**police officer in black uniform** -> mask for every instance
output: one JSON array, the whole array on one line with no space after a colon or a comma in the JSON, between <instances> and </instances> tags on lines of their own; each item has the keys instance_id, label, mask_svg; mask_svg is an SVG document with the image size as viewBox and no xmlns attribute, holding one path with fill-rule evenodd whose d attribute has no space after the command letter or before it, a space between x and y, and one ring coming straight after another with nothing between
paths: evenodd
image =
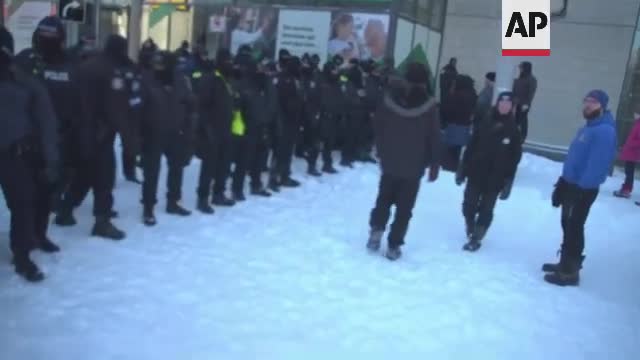
<instances>
[{"instance_id":1,"label":"police officer in black uniform","mask_svg":"<svg viewBox=\"0 0 640 360\"><path fill-rule=\"evenodd\" d=\"M54 189L48 182L41 182L37 184L37 209L36 232L42 250L53 253L61 249L47 237L49 219L53 206L59 206L62 193L70 184L78 163L76 155L79 149L74 147L72 132L74 123L78 122L77 112L79 91L74 72L75 64L65 51L64 46L65 33L63 24L58 17L49 16L40 21L34 33L34 48L25 50L16 56L16 63L27 73L33 74L48 90L58 121L58 137L60 141L59 148L62 164L62 175L58 186Z\"/></svg>"},{"instance_id":2,"label":"police officer in black uniform","mask_svg":"<svg viewBox=\"0 0 640 360\"><path fill-rule=\"evenodd\" d=\"M320 126L321 100L321 88L320 83L321 79L317 63L311 56L305 56L302 62L302 78L301 82L302 88L303 106L302 119L304 131L303 135L306 152L306 157L308 164L307 174L317 177L321 175L316 166L316 161L321 147Z\"/></svg>"},{"instance_id":3,"label":"police officer in black uniform","mask_svg":"<svg viewBox=\"0 0 640 360\"><path fill-rule=\"evenodd\" d=\"M292 57L284 62L285 71L281 72L277 78L276 87L278 96L279 112L281 124L281 131L276 152L277 172L279 179L278 185L291 188L300 186L300 182L291 177L291 168L295 145L300 126L300 118L302 114L303 103L302 98L302 89L300 81L301 75L301 60L297 57Z\"/></svg>"},{"instance_id":4,"label":"police officer in black uniform","mask_svg":"<svg viewBox=\"0 0 640 360\"><path fill-rule=\"evenodd\" d=\"M322 144L323 172L330 174L336 174L337 172L333 165L333 157L332 152L336 146L337 134L345 102L342 91L338 66L334 60L330 60L324 65L322 74L323 80L321 84L321 108L320 131L321 140ZM314 166L317 160L317 155L309 158L310 163Z\"/></svg>"},{"instance_id":5,"label":"police officer in black uniform","mask_svg":"<svg viewBox=\"0 0 640 360\"><path fill-rule=\"evenodd\" d=\"M57 181L59 173L58 125L56 117L46 89L33 78L12 66L13 58L13 37L4 27L0 26L0 108L2 112L0 119L0 157L0 185L7 205L11 213L10 246L14 256L13 261L15 271L29 281L34 282L44 280L44 275L30 258L30 251L41 246L36 231L36 213L38 185L45 181L51 185Z\"/></svg>"},{"instance_id":6,"label":"police officer in black uniform","mask_svg":"<svg viewBox=\"0 0 640 360\"><path fill-rule=\"evenodd\" d=\"M341 116L340 129L340 135L342 148L341 155L341 165L345 167L352 168L356 159L358 135L364 118L364 99L365 95L362 84L362 77L357 59L354 59L342 69L340 79L341 84L340 89L345 101ZM336 59L336 62L340 63L341 59Z\"/></svg>"},{"instance_id":7,"label":"police officer in black uniform","mask_svg":"<svg viewBox=\"0 0 640 360\"><path fill-rule=\"evenodd\" d=\"M113 195L116 173L116 164L114 146L115 136L119 133L123 146L123 151L137 152L138 129L139 124L132 120L131 106L140 106L140 100L132 96L131 89L127 88L127 80L131 80L131 62L127 54L127 40L119 35L109 35L103 51L80 66L77 73L80 85L82 118L77 130L77 141L81 149L78 153L83 155L81 175L75 178L63 200L63 207L57 218L72 217L73 208L82 201L85 184L88 183L93 191L94 203L93 211L96 221L92 231L93 236L114 240L123 240L127 235L111 223L114 200Z\"/></svg>"},{"instance_id":8,"label":"police officer in black uniform","mask_svg":"<svg viewBox=\"0 0 640 360\"><path fill-rule=\"evenodd\" d=\"M192 155L190 151L193 139L195 120L195 99L193 93L189 90L187 79L176 67L175 55L168 52L162 51L155 54L152 59L152 71L144 73L144 82L146 89L144 99L144 113L142 128L142 158L144 174L144 180L142 189L143 221L146 226L154 226L157 222L154 212L154 208L157 202L157 191L162 155L166 156L168 165L167 184L167 201L166 210L169 214L181 216L189 216L191 212L183 208L180 204L182 193L183 170L189 161Z\"/></svg>"},{"instance_id":9,"label":"police officer in black uniform","mask_svg":"<svg viewBox=\"0 0 640 360\"><path fill-rule=\"evenodd\" d=\"M384 92L384 86L380 71L381 67L376 64L374 60L367 60L361 65L363 72L363 81L365 93L364 104L364 109L365 113L363 127L359 135L358 144L358 160L370 163L378 163L372 155L374 137L373 128L373 117L377 109L383 98Z\"/></svg>"},{"instance_id":10,"label":"police officer in black uniform","mask_svg":"<svg viewBox=\"0 0 640 360\"><path fill-rule=\"evenodd\" d=\"M226 49L220 49L216 56L216 69L213 73L205 75L202 79L197 93L199 114L199 153L202 158L199 181L197 192L198 196L198 210L206 214L213 214L213 208L209 205L213 181L213 204L225 206L233 206L235 202L225 196L224 191L227 178L231 153L231 126L233 118L235 92L230 81L233 74L233 63L231 53Z\"/></svg>"}]
</instances>

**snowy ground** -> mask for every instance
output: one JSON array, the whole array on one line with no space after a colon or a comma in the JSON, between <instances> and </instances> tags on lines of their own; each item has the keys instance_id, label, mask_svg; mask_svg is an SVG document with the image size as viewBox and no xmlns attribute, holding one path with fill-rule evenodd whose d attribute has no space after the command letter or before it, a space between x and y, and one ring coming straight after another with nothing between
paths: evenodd
<instances>
[{"instance_id":1,"label":"snowy ground","mask_svg":"<svg viewBox=\"0 0 640 360\"><path fill-rule=\"evenodd\" d=\"M197 215L187 219L170 218L159 212L159 225L151 230L140 224L139 190L133 184L118 182L116 207L122 216L116 222L128 231L128 239L119 244L88 237L91 225L89 200L78 213L80 225L70 229L53 228L52 236L64 248L60 256L34 255L49 277L42 285L25 284L11 271L7 246L0 248L0 253L0 321L0 360L148 359L163 360L258 359L357 359L356 354L377 359L637 359L640 342L640 244L638 223L640 208L610 195L621 179L612 179L605 185L587 226L587 259L580 288L557 288L543 283L539 265L554 258L561 236L558 210L550 208L550 190L560 170L559 164L532 156L524 157L511 200L498 203L496 219L483 248L477 254L462 253L463 221L460 211L462 189L454 185L452 175L445 172L437 183L423 185L401 262L393 263L365 251L368 215L376 194L379 169L369 165L319 180L304 178L305 186L270 199L257 199L209 217ZM185 184L186 205L193 206L197 168L190 167ZM1 208L0 237L6 242L7 212ZM298 175L304 168L297 162Z\"/></svg>"}]
</instances>

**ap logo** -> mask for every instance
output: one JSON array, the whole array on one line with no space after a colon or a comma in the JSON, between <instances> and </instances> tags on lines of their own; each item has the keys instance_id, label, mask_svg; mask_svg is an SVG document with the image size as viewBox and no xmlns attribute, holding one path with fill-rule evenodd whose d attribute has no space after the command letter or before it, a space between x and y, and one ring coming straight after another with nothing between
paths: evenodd
<instances>
[{"instance_id":1,"label":"ap logo","mask_svg":"<svg viewBox=\"0 0 640 360\"><path fill-rule=\"evenodd\" d=\"M502 0L502 56L550 56L550 0Z\"/></svg>"}]
</instances>

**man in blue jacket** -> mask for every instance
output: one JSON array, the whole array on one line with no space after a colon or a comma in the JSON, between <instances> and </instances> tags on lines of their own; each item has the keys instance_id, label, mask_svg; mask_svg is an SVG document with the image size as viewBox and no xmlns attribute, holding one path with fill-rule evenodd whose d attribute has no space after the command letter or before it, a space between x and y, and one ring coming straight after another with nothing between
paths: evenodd
<instances>
[{"instance_id":1,"label":"man in blue jacket","mask_svg":"<svg viewBox=\"0 0 640 360\"><path fill-rule=\"evenodd\" d=\"M584 227L591 207L598 195L600 185L605 182L615 157L617 143L614 119L607 107L609 99L608 95L603 90L593 90L587 94L584 100L583 114L586 120L586 125L579 130L569 149L564 165L563 172L556 185L552 198L553 207L562 207L562 226L564 234L559 264L544 264L545 281L559 286L577 286L579 282L579 272L582 266L584 245Z\"/></svg>"}]
</instances>

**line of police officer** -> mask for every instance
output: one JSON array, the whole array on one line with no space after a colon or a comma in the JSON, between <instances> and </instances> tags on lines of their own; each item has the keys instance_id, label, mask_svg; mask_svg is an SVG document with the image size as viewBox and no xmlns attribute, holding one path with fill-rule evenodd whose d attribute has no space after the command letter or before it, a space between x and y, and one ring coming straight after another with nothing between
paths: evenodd
<instances>
[{"instance_id":1,"label":"line of police officer","mask_svg":"<svg viewBox=\"0 0 640 360\"><path fill-rule=\"evenodd\" d=\"M319 56L294 57L285 50L280 51L278 63L253 58L251 48L243 45L234 58L225 48L217 52L214 66L199 52L193 53L192 67L184 66L183 55L159 51L152 42L144 42L138 65L128 59L126 38L111 34L102 51L81 51L72 56L64 47L64 26L57 17L47 17L40 22L34 33L32 48L13 56L13 41L7 29L0 30L0 99L3 112L0 136L0 167L15 170L0 174L0 183L12 215L10 236L16 272L30 281L40 281L45 277L28 255L35 249L56 253L60 248L46 236L50 213L56 213L54 222L60 226L75 226L74 211L92 190L95 222L91 235L120 241L127 235L111 222L116 216L113 193L116 175L115 137L119 134L123 147L123 167L127 178L135 181L136 162L142 167L143 222L148 226L156 225L155 214L161 159L165 155L168 163L166 212L185 217L192 213L181 205L183 171L195 153L201 159L197 208L203 214L214 214L212 205L231 206L244 199L245 178L249 177L251 195L268 197L283 187L297 187L301 183L291 177L292 159L296 151L307 159L309 176L320 176L316 162L322 153L323 173L335 174L331 151L342 145L342 165L351 167L354 161L376 162L371 155L373 137L370 120L382 94L382 72L372 62L343 64L340 57L332 58L320 71ZM268 171L268 191L261 177ZM227 197L227 183L231 179L231 196Z\"/></svg>"}]
</instances>

